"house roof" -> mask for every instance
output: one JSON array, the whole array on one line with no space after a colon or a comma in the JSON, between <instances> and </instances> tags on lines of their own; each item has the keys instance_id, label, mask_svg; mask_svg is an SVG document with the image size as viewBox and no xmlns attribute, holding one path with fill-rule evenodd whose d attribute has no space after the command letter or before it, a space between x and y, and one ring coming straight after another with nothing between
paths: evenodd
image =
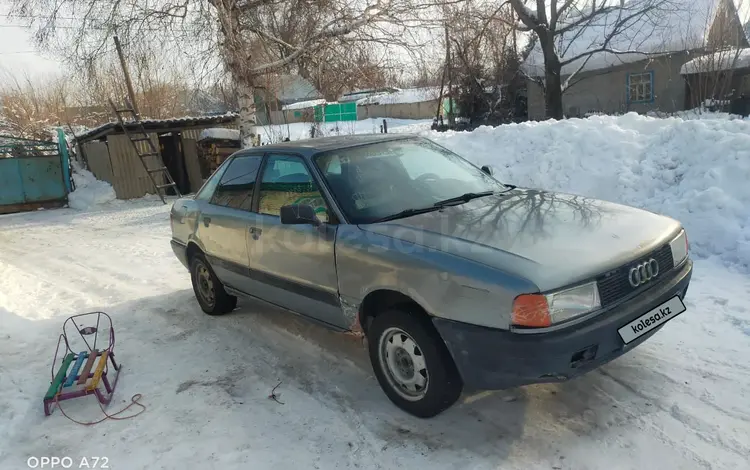
<instances>
[{"instance_id":1,"label":"house roof","mask_svg":"<svg viewBox=\"0 0 750 470\"><path fill-rule=\"evenodd\" d=\"M750 67L750 48L743 49L728 49L697 57L683 64L679 72L683 75L730 70L736 70Z\"/></svg>"},{"instance_id":2,"label":"house roof","mask_svg":"<svg viewBox=\"0 0 750 470\"><path fill-rule=\"evenodd\" d=\"M283 104L288 104L301 101L323 98L323 95L316 89L312 83L299 75L285 74L279 75L272 75L262 78L258 86L264 88L270 92Z\"/></svg>"},{"instance_id":3,"label":"house roof","mask_svg":"<svg viewBox=\"0 0 750 470\"><path fill-rule=\"evenodd\" d=\"M142 120L141 122L147 131L156 131L174 128L181 128L198 127L217 124L230 123L234 121L238 115L234 113L221 114L223 115L186 117L165 119L150 119ZM78 135L76 139L79 143L103 137L112 134L124 133L119 123L109 122ZM137 127L135 123L130 122L125 124L128 131L135 131Z\"/></svg>"},{"instance_id":4,"label":"house roof","mask_svg":"<svg viewBox=\"0 0 750 470\"><path fill-rule=\"evenodd\" d=\"M298 110L312 108L319 105L326 104L327 101L323 98L319 99L300 101L291 104L285 105L281 109L285 111L290 110Z\"/></svg>"},{"instance_id":5,"label":"house roof","mask_svg":"<svg viewBox=\"0 0 750 470\"><path fill-rule=\"evenodd\" d=\"M436 86L427 87L404 89L398 89L394 91L371 94L356 100L358 105L379 104L391 104L412 103L434 101L438 99L441 87ZM445 95L448 89L443 89Z\"/></svg>"},{"instance_id":6,"label":"house roof","mask_svg":"<svg viewBox=\"0 0 750 470\"><path fill-rule=\"evenodd\" d=\"M595 70L637 61L645 59L645 54L666 54L674 52L695 50L704 46L711 26L723 2L732 2L742 19L749 9L742 0L671 0L662 2L657 0L626 0L622 8L596 18L592 23L572 29L561 38L557 38L556 48L561 59L568 60L602 45L602 41L613 31L614 26L620 19L642 10L645 6L654 5L654 9L647 14L637 15L626 23L621 33L617 34L608 45L611 49L618 51L638 51L635 53L618 54L607 52L602 52L580 58L562 67L562 75L568 75L577 71L582 65L584 71ZM544 76L544 62L541 48L537 42L522 67L531 76ZM577 18L571 16L562 21L558 29L575 22Z\"/></svg>"},{"instance_id":7,"label":"house roof","mask_svg":"<svg viewBox=\"0 0 750 470\"><path fill-rule=\"evenodd\" d=\"M226 104L216 97L200 89L193 89L180 91L177 97L185 107L188 113L203 114L223 114L229 111Z\"/></svg>"},{"instance_id":8,"label":"house roof","mask_svg":"<svg viewBox=\"0 0 750 470\"><path fill-rule=\"evenodd\" d=\"M338 101L341 102L355 101L369 96L385 93L392 93L400 91L400 88L390 87L381 87L383 88L363 89L359 89L344 93L339 97Z\"/></svg>"}]
</instances>

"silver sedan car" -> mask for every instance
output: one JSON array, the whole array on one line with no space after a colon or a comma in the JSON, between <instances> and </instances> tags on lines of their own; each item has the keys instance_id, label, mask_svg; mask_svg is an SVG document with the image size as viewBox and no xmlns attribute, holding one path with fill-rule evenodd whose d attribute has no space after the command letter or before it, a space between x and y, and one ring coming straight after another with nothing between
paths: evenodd
<instances>
[{"instance_id":1,"label":"silver sedan car","mask_svg":"<svg viewBox=\"0 0 750 470\"><path fill-rule=\"evenodd\" d=\"M194 197L179 198L171 208L172 248L190 272L198 304L210 316L234 311L238 297L254 297L304 316L329 328L365 336L374 373L388 398L400 408L419 417L433 417L453 405L463 391L504 389L528 384L569 380L632 350L685 310L684 297L693 271L685 232L679 221L644 210L580 196L523 188L502 182L489 166L480 168L447 149L416 135L384 135L328 137L246 149L229 156Z\"/></svg>"}]
</instances>

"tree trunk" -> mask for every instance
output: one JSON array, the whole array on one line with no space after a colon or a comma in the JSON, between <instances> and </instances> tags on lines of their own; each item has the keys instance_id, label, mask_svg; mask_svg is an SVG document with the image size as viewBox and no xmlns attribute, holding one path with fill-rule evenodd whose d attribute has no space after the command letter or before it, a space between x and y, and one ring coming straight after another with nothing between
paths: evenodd
<instances>
[{"instance_id":1,"label":"tree trunk","mask_svg":"<svg viewBox=\"0 0 750 470\"><path fill-rule=\"evenodd\" d=\"M547 68L545 75L546 84L545 88L546 90L545 99L546 117L559 120L564 118L562 98L562 90L560 74L561 69L558 61L557 70L551 70Z\"/></svg>"},{"instance_id":2,"label":"tree trunk","mask_svg":"<svg viewBox=\"0 0 750 470\"><path fill-rule=\"evenodd\" d=\"M254 146L254 139L257 134L256 127L257 123L256 108L254 98L254 93L255 89L251 80L247 77L241 77L234 80L236 81L238 93L239 117L239 123L240 137L242 148L248 148Z\"/></svg>"},{"instance_id":3,"label":"tree trunk","mask_svg":"<svg viewBox=\"0 0 750 470\"><path fill-rule=\"evenodd\" d=\"M229 72L236 87L239 112L240 141L243 148L254 146L253 140L257 133L256 128L257 121L254 97L256 78L249 68L253 61L250 53L251 49L241 33L240 17L241 13L236 2L228 0L212 0L211 4L215 7L221 35L223 40L220 47L226 68Z\"/></svg>"},{"instance_id":4,"label":"tree trunk","mask_svg":"<svg viewBox=\"0 0 750 470\"><path fill-rule=\"evenodd\" d=\"M554 50L554 37L550 35L540 35L540 45L544 54L545 76L545 101L546 117L559 120L564 118L563 109L562 96L561 63Z\"/></svg>"}]
</instances>

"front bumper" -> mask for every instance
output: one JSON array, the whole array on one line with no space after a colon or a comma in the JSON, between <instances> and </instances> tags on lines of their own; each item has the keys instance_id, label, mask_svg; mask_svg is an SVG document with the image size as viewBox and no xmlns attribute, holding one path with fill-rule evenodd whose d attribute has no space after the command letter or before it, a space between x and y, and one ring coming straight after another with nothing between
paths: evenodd
<instances>
[{"instance_id":1,"label":"front bumper","mask_svg":"<svg viewBox=\"0 0 750 470\"><path fill-rule=\"evenodd\" d=\"M669 277L645 292L586 321L561 330L534 334L522 334L433 317L433 322L448 348L458 368L467 389L476 390L505 389L528 384L564 381L588 372L624 354L645 341L664 326L663 324L625 346L616 330L676 295L684 299L692 274L693 263L689 258L680 268L672 272Z\"/></svg>"}]
</instances>

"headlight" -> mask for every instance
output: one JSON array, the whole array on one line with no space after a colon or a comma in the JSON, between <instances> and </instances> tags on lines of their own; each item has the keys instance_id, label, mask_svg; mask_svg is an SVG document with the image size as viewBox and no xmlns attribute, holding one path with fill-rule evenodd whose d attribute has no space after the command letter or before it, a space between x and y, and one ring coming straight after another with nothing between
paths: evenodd
<instances>
[{"instance_id":1,"label":"headlight","mask_svg":"<svg viewBox=\"0 0 750 470\"><path fill-rule=\"evenodd\" d=\"M689 247L686 233L683 229L679 235L670 242L670 246L673 258L674 266L676 266L682 262L688 255L688 249Z\"/></svg>"},{"instance_id":2,"label":"headlight","mask_svg":"<svg viewBox=\"0 0 750 470\"><path fill-rule=\"evenodd\" d=\"M547 327L585 314L600 308L601 304L598 289L596 282L591 282L576 287L546 294L526 294L516 297L513 304L512 321L513 325L528 327Z\"/></svg>"}]
</instances>

